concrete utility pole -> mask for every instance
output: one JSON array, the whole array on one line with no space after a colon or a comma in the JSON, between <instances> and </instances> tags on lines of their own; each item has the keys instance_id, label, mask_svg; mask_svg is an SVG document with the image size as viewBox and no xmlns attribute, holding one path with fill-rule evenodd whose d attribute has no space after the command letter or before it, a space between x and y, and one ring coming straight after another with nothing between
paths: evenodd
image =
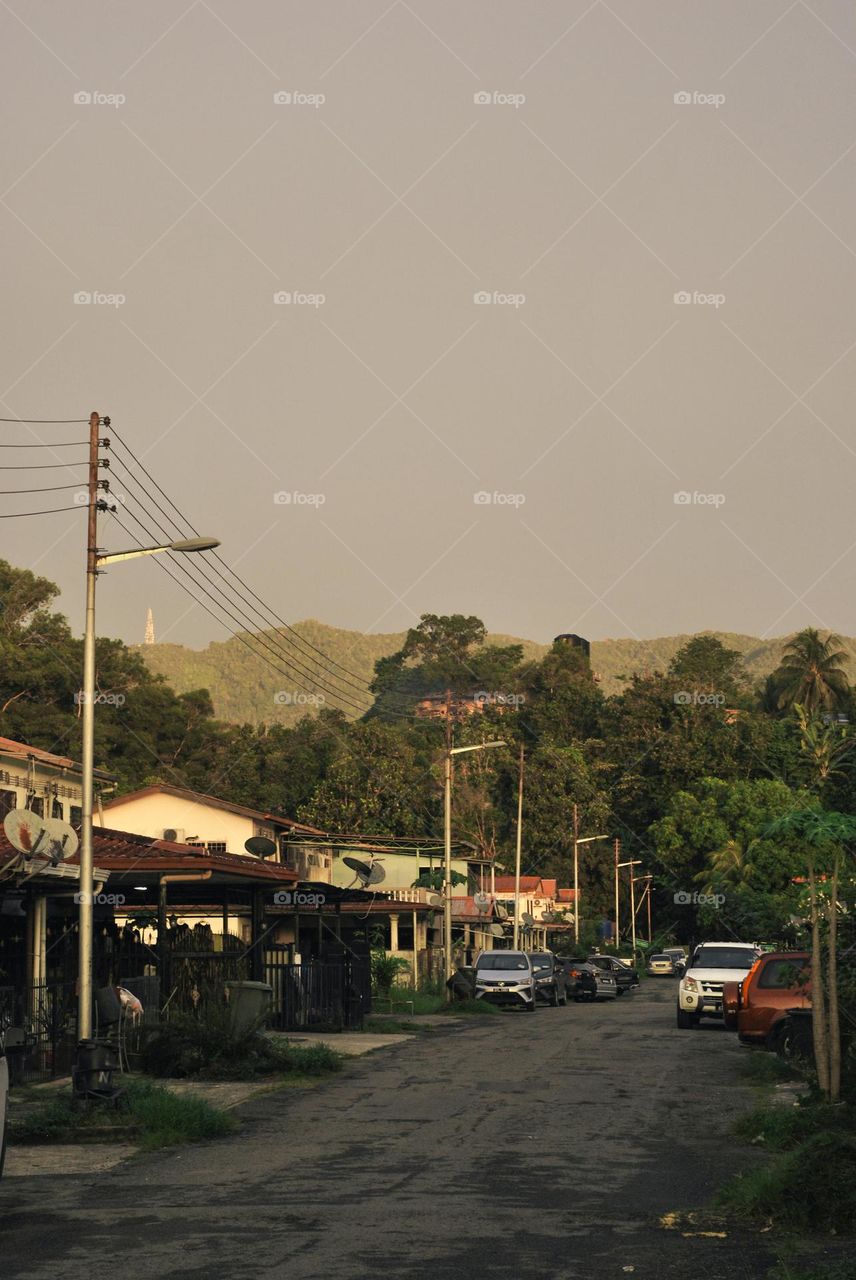
<instances>
[{"instance_id":1,"label":"concrete utility pole","mask_svg":"<svg viewBox=\"0 0 856 1280\"><path fill-rule=\"evenodd\" d=\"M613 945L617 948L619 939L619 869L620 847L621 843L620 838L615 838L614 843L614 899L615 921L615 929L613 941Z\"/></svg>"},{"instance_id":2,"label":"concrete utility pole","mask_svg":"<svg viewBox=\"0 0 856 1280\"><path fill-rule=\"evenodd\" d=\"M574 801L572 814L573 826L573 875L574 897L574 932L575 944L579 946L580 936L579 888L578 844L579 832L578 806Z\"/></svg>"},{"instance_id":3,"label":"concrete utility pole","mask_svg":"<svg viewBox=\"0 0 856 1280\"><path fill-rule=\"evenodd\" d=\"M82 791L78 897L79 909L79 982L78 1039L90 1039L92 1031L92 980L93 884L92 828L94 761L95 661L95 592L98 569L97 518L100 414L92 412L90 418L88 478L88 501L83 688L82 735Z\"/></svg>"}]
</instances>

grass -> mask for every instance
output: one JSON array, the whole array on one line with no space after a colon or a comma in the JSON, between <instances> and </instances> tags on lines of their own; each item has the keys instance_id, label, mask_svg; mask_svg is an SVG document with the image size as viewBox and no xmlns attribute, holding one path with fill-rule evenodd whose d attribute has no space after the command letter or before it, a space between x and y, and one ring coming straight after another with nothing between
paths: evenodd
<instances>
[{"instance_id":1,"label":"grass","mask_svg":"<svg viewBox=\"0 0 856 1280\"><path fill-rule=\"evenodd\" d=\"M483 1000L467 999L444 1005L440 1012L454 1016L496 1016L500 1011Z\"/></svg>"},{"instance_id":2,"label":"grass","mask_svg":"<svg viewBox=\"0 0 856 1280\"><path fill-rule=\"evenodd\" d=\"M99 1104L89 1109L75 1106L70 1091L59 1094L19 1116L13 1114L10 1124L10 1141L14 1144L51 1141L56 1142L84 1141L97 1137L100 1131L113 1139L116 1127L126 1127L142 1150L150 1151L168 1146L222 1137L234 1128L235 1122L231 1116L200 1098L176 1095L150 1081L129 1079L114 1109Z\"/></svg>"},{"instance_id":3,"label":"grass","mask_svg":"<svg viewBox=\"0 0 856 1280\"><path fill-rule=\"evenodd\" d=\"M768 1274L765 1280L856 1280L856 1258L846 1257L836 1260L825 1260L821 1266L812 1266L808 1269L787 1260L781 1260Z\"/></svg>"},{"instance_id":4,"label":"grass","mask_svg":"<svg viewBox=\"0 0 856 1280\"><path fill-rule=\"evenodd\" d=\"M856 1119L851 1106L814 1103L792 1108L776 1107L763 1108L738 1121L737 1136L769 1148L775 1154L770 1161L735 1178L719 1192L718 1204L742 1218L766 1221L785 1232L845 1232L851 1229L856 1213L856 1179L852 1176L856 1161Z\"/></svg>"},{"instance_id":5,"label":"grass","mask_svg":"<svg viewBox=\"0 0 856 1280\"><path fill-rule=\"evenodd\" d=\"M431 1028L417 1022L401 1020L388 1016L378 1016L365 1019L363 1028L364 1032L371 1034L406 1034L419 1033L423 1034L430 1033Z\"/></svg>"},{"instance_id":6,"label":"grass","mask_svg":"<svg viewBox=\"0 0 856 1280\"><path fill-rule=\"evenodd\" d=\"M749 1049L743 1058L740 1065L741 1074L754 1084L761 1086L770 1085L784 1081L800 1079L800 1073L789 1063L774 1053L753 1049Z\"/></svg>"}]
</instances>

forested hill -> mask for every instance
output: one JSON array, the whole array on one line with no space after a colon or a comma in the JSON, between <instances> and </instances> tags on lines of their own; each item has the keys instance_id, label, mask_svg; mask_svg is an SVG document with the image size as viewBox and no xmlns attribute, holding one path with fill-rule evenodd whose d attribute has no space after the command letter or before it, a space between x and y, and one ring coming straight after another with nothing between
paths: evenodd
<instances>
[{"instance_id":1,"label":"forested hill","mask_svg":"<svg viewBox=\"0 0 856 1280\"><path fill-rule=\"evenodd\" d=\"M296 623L294 628L305 644L286 632L260 633L266 648L260 648L271 664L277 662L276 652L290 653L301 671L281 676L243 642L233 638L198 651L177 645L161 644L138 647L151 671L164 675L178 694L203 687L210 691L218 718L234 723L294 723L303 715L314 710L314 704L299 700L310 686L309 673L321 674L323 663L307 646L316 646L333 662L367 682L373 677L375 661L401 649L405 633L367 634L328 626L314 619ZM688 634L646 640L618 639L592 642L592 668L602 676L601 686L606 694L618 692L632 674L665 670L675 653L691 638ZM762 680L777 667L786 637L769 640L732 633L713 632L724 645L743 654L746 671L753 683ZM525 659L542 658L550 646L509 636L490 634L487 641L498 645L522 643ZM850 656L850 678L856 680L856 638L843 638L843 644ZM339 687L360 701L341 670Z\"/></svg>"}]
</instances>

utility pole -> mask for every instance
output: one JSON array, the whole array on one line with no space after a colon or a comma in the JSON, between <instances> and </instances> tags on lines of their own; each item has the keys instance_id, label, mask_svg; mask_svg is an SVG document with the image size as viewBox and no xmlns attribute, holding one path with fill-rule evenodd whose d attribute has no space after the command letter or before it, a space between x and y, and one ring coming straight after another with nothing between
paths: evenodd
<instances>
[{"instance_id":1,"label":"utility pole","mask_svg":"<svg viewBox=\"0 0 856 1280\"><path fill-rule=\"evenodd\" d=\"M615 838L614 843L614 899L615 921L615 932L613 941L613 945L618 949L619 941L619 870L620 848L621 843L620 838Z\"/></svg>"},{"instance_id":2,"label":"utility pole","mask_svg":"<svg viewBox=\"0 0 856 1280\"><path fill-rule=\"evenodd\" d=\"M579 828L578 805L574 801L573 806L573 848L574 902L574 930L575 944L579 946L580 936L579 886L578 847Z\"/></svg>"},{"instance_id":3,"label":"utility pole","mask_svg":"<svg viewBox=\"0 0 856 1280\"><path fill-rule=\"evenodd\" d=\"M451 851L451 792L452 770L452 719L451 690L447 688L446 697L444 779L444 954L445 981L452 977L452 956Z\"/></svg>"},{"instance_id":4,"label":"utility pole","mask_svg":"<svg viewBox=\"0 0 856 1280\"><path fill-rule=\"evenodd\" d=\"M79 911L78 1040L91 1039L92 1030L93 851L92 838L94 761L95 625L96 580L98 572L97 521L100 414L92 412L90 418L88 478L88 501L82 727L82 790L78 897Z\"/></svg>"},{"instance_id":5,"label":"utility pole","mask_svg":"<svg viewBox=\"0 0 856 1280\"><path fill-rule=\"evenodd\" d=\"M524 772L524 747L521 743L519 755L519 775L515 867L514 916L513 946L516 951L519 947L520 888L521 859L522 849L522 815Z\"/></svg>"},{"instance_id":6,"label":"utility pole","mask_svg":"<svg viewBox=\"0 0 856 1280\"><path fill-rule=\"evenodd\" d=\"M647 940L650 945L652 941L652 921L651 892L652 878L649 874L647 886L647 924L648 922Z\"/></svg>"},{"instance_id":7,"label":"utility pole","mask_svg":"<svg viewBox=\"0 0 856 1280\"><path fill-rule=\"evenodd\" d=\"M632 954L635 965L636 953L636 919L635 896L635 882L633 865L631 862L630 869L630 898L631 920Z\"/></svg>"}]
</instances>

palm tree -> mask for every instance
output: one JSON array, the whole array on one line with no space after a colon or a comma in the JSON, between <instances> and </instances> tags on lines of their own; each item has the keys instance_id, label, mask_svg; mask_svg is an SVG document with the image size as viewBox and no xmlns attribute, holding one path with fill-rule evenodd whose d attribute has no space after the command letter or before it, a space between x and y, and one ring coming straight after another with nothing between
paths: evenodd
<instances>
[{"instance_id":1,"label":"palm tree","mask_svg":"<svg viewBox=\"0 0 856 1280\"><path fill-rule=\"evenodd\" d=\"M706 869L694 877L695 881L701 885L705 894L712 894L719 891L723 885L738 888L750 885L755 876L756 869L751 857L757 840L751 840L746 844L730 838L722 847L708 854Z\"/></svg>"},{"instance_id":2,"label":"palm tree","mask_svg":"<svg viewBox=\"0 0 856 1280\"><path fill-rule=\"evenodd\" d=\"M848 657L839 637L829 632L825 640L816 629L808 628L795 635L785 647L781 662L773 677L778 691L777 701L779 709L789 709L799 702L810 714L819 710L834 708L849 692L849 682L844 665Z\"/></svg>"}]
</instances>

